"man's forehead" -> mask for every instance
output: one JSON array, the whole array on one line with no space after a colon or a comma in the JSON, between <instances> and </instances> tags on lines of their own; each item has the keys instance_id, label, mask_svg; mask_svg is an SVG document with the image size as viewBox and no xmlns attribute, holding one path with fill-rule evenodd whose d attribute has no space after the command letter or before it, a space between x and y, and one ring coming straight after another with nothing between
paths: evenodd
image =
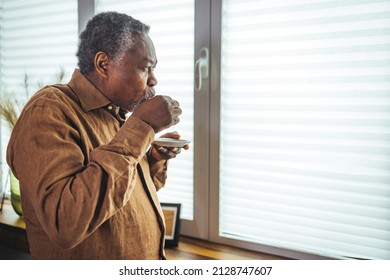
<instances>
[{"instance_id":1,"label":"man's forehead","mask_svg":"<svg viewBox=\"0 0 390 280\"><path fill-rule=\"evenodd\" d=\"M142 60L146 62L150 62L155 63L157 62L154 46L152 41L148 35L138 34L134 36L135 43L130 52L136 55L139 55Z\"/></svg>"}]
</instances>

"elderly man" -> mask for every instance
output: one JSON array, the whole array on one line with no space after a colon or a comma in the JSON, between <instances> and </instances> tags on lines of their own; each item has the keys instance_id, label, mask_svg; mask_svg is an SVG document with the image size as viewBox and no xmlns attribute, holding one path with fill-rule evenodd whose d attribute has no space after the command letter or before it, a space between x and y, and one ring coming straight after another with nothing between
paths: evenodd
<instances>
[{"instance_id":1,"label":"elderly man","mask_svg":"<svg viewBox=\"0 0 390 280\"><path fill-rule=\"evenodd\" d=\"M156 193L165 184L168 159L175 157L181 150L177 148L159 149L151 145L157 133L178 123L181 112L178 102L167 96L155 96L156 77L153 72L157 62L154 46L148 34L149 27L127 15L111 12L96 15L81 34L78 52L79 65L68 84L47 86L36 93L25 107L12 133L7 152L7 162L20 183L24 218L33 259L164 259L164 238L165 228L163 216ZM165 133L164 137L180 139L178 133ZM131 117L124 116L131 111Z\"/></svg>"}]
</instances>

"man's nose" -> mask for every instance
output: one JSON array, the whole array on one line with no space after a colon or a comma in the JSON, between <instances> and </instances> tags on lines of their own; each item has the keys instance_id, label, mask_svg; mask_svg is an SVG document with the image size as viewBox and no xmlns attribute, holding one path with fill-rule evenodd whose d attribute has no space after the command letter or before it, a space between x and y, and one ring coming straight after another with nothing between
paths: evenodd
<instances>
[{"instance_id":1,"label":"man's nose","mask_svg":"<svg viewBox=\"0 0 390 280\"><path fill-rule=\"evenodd\" d=\"M153 71L151 71L149 75L148 82L148 86L156 86L158 82L156 77Z\"/></svg>"}]
</instances>

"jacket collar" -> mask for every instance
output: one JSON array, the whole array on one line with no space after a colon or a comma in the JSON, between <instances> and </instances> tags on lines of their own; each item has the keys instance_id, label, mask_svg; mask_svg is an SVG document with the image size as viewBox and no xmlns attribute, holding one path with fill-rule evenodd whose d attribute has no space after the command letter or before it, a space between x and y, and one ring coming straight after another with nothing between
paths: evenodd
<instances>
[{"instance_id":1,"label":"jacket collar","mask_svg":"<svg viewBox=\"0 0 390 280\"><path fill-rule=\"evenodd\" d=\"M80 73L79 69L75 69L70 81L68 84L73 90L79 99L81 104L82 109L86 112L112 104L110 100L106 97L105 97L103 93L83 75Z\"/></svg>"}]
</instances>

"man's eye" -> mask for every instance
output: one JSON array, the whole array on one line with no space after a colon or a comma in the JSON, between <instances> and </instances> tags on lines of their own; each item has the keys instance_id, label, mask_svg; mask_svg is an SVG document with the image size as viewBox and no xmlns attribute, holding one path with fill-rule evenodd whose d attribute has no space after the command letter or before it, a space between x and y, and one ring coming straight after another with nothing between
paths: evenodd
<instances>
[{"instance_id":1,"label":"man's eye","mask_svg":"<svg viewBox=\"0 0 390 280\"><path fill-rule=\"evenodd\" d=\"M148 66L150 67L145 67L141 68L143 72L147 73L152 72L154 72L155 68L155 66Z\"/></svg>"}]
</instances>

